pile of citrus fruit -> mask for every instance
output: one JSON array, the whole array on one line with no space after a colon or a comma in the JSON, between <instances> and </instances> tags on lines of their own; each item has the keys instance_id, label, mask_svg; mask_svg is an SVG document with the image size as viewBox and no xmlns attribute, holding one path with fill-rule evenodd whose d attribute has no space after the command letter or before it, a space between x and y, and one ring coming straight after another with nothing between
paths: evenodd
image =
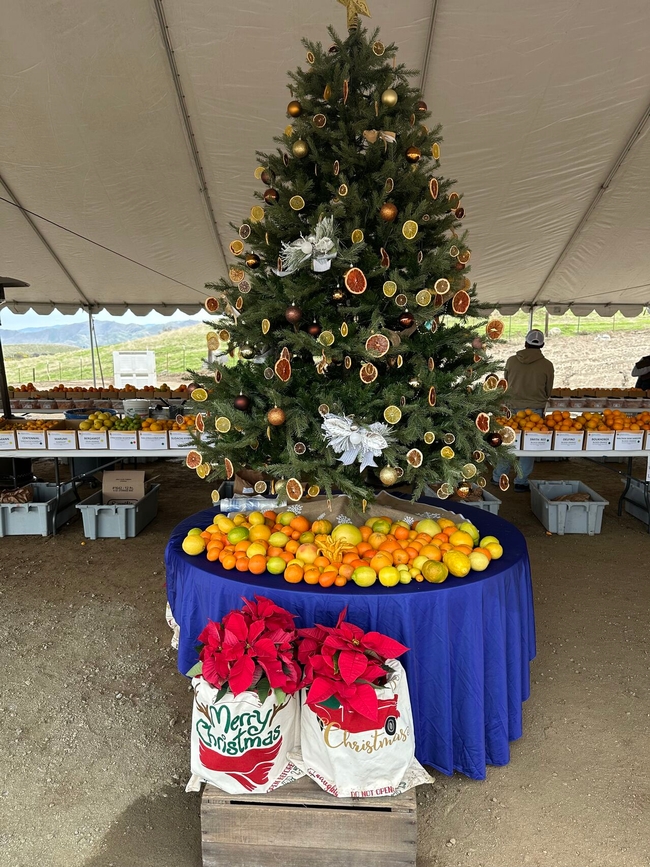
<instances>
[{"instance_id":1,"label":"pile of citrus fruit","mask_svg":"<svg viewBox=\"0 0 650 867\"><path fill-rule=\"evenodd\" d=\"M530 409L517 411L510 419L501 416L495 420L501 425L511 427L515 430L540 431L548 432L553 431L570 432L593 431L603 432L616 431L633 431L650 430L650 411L642 411L635 415L628 414L618 409L605 409L601 412L584 411L580 416L572 417L570 411L564 410L555 410L542 418Z\"/></svg>"},{"instance_id":2,"label":"pile of citrus fruit","mask_svg":"<svg viewBox=\"0 0 650 867\"><path fill-rule=\"evenodd\" d=\"M232 519L219 514L208 528L193 528L183 540L182 549L189 555L206 555L209 561L218 561L223 569L260 574L267 572L282 576L290 583L318 584L324 587L344 587L350 580L361 587L369 587L378 581L386 587L416 582L442 583L449 574L463 578L473 571L484 571L492 560L502 557L503 549L495 536L481 538L478 530L469 520L458 524L448 519L423 519L411 527L408 523L383 517L370 517L362 527L345 522L335 527L327 520L308 521L305 517L289 511L279 513L268 511L235 514Z\"/></svg>"}]
</instances>

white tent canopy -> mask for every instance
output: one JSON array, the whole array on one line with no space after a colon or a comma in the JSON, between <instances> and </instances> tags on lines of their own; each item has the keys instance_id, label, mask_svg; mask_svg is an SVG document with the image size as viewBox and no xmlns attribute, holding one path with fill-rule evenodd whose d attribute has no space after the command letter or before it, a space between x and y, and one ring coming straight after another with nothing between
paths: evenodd
<instances>
[{"instance_id":1,"label":"white tent canopy","mask_svg":"<svg viewBox=\"0 0 650 867\"><path fill-rule=\"evenodd\" d=\"M345 32L345 9L331 0L252 0L244 5L212 0L5 0L0 5L0 197L1 226L0 271L30 283L29 289L7 290L8 307L16 312L57 310L196 312L207 294L203 284L226 273L231 221L238 224L253 205L255 150L268 150L286 124L287 70L304 64L303 36L328 43L327 23ZM459 179L472 250L472 272L482 301L507 313L533 305L559 311L638 314L650 301L650 62L650 4L645 0L490 0L369 0L373 24L381 27L382 40L400 45L399 60L422 71L422 89L435 120L443 123L442 174ZM17 204L129 258L123 258L16 208Z\"/></svg>"}]
</instances>

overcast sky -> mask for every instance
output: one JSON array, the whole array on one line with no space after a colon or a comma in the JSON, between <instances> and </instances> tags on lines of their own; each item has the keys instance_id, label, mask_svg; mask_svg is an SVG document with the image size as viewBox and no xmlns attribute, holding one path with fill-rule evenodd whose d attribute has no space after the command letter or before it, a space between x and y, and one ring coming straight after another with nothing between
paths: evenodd
<instances>
[{"instance_id":1,"label":"overcast sky","mask_svg":"<svg viewBox=\"0 0 650 867\"><path fill-rule=\"evenodd\" d=\"M3 310L0 315L1 328L18 330L31 327L50 327L88 321L87 313L81 311L72 315L66 315L56 312L46 315L38 315L32 311L19 315ZM101 311L95 318L105 320L113 320L119 322L134 322L142 324L151 324L174 321L203 322L206 316L204 312L191 316L178 312L171 316L167 316L154 312L144 316L136 316L128 310L124 315L117 317L112 316L105 311Z\"/></svg>"}]
</instances>

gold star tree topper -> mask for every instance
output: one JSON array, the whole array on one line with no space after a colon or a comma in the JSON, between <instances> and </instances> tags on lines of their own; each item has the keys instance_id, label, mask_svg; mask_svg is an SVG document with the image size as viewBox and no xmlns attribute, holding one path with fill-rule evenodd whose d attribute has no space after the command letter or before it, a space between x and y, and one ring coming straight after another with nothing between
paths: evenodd
<instances>
[{"instance_id":1,"label":"gold star tree topper","mask_svg":"<svg viewBox=\"0 0 650 867\"><path fill-rule=\"evenodd\" d=\"M356 29L359 23L358 18L359 15L363 15L367 17L371 17L368 5L364 0L338 0L338 2L347 7L347 25L348 29Z\"/></svg>"}]
</instances>

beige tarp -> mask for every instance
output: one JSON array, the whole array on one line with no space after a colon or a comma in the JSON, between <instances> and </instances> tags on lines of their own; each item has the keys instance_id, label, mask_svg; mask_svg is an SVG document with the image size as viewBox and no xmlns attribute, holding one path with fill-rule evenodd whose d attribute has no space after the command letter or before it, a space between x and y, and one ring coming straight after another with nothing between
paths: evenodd
<instances>
[{"instance_id":1,"label":"beige tarp","mask_svg":"<svg viewBox=\"0 0 650 867\"><path fill-rule=\"evenodd\" d=\"M250 0L245 4L203 0L1 0L0 15L0 195L157 271L149 271L34 217L32 226L16 208L0 200L0 272L30 282L29 290L7 290L11 310L125 309L194 312L205 296L204 283L225 273L231 221L239 222L253 204L255 149L267 149L286 123L286 71L304 63L301 35L328 42L327 22L345 31L345 9L333 0ZM646 0L398 0L370 0L373 24L381 27L383 40L400 44L400 60L423 70L425 100L443 126L442 173L459 179L471 242L473 271L481 299L507 313L536 303L559 313L565 310L636 313L650 303L650 147L647 122L650 103L650 3Z\"/></svg>"}]
</instances>

